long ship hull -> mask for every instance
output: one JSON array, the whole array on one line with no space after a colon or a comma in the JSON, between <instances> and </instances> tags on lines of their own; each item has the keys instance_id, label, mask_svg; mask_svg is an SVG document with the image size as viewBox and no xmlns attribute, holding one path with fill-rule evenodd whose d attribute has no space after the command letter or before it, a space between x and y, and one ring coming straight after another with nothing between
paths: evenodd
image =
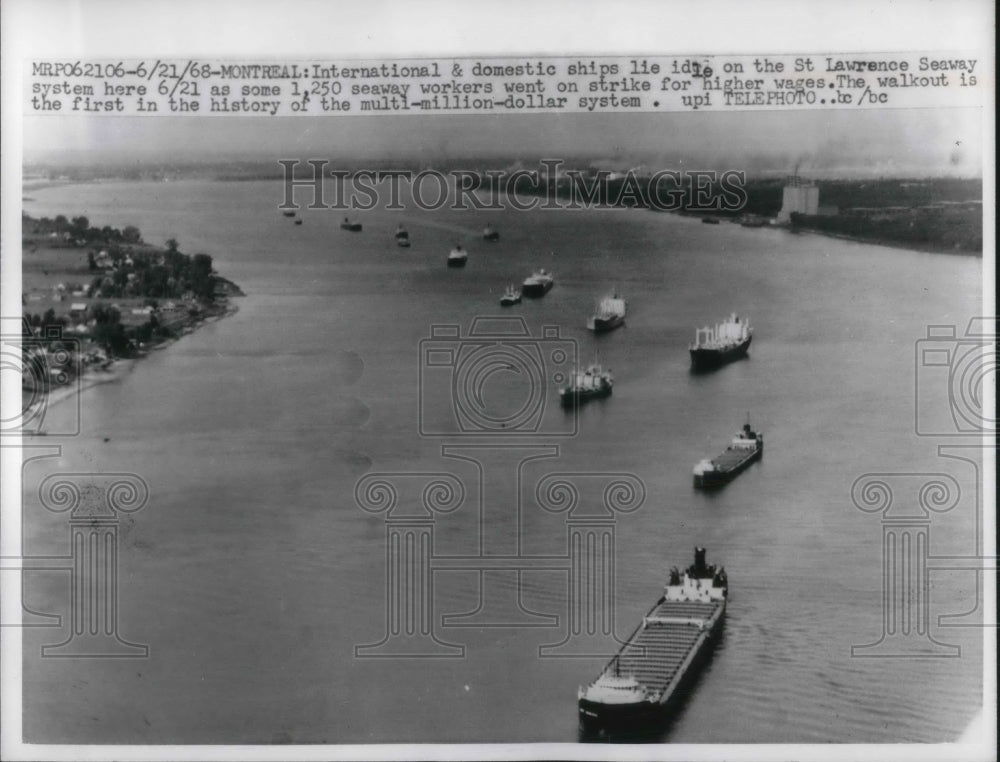
<instances>
[{"instance_id":1,"label":"long ship hull","mask_svg":"<svg viewBox=\"0 0 1000 762\"><path fill-rule=\"evenodd\" d=\"M665 691L658 701L645 700L620 704L608 704L580 698L578 702L579 728L586 739L643 735L662 728L667 724L690 694L690 687L711 654L723 626L726 602L722 601L711 604L702 604L662 602L652 608L646 618L694 614L707 617L709 624L703 629L690 625L678 624L674 625L640 626L615 658L622 660L622 669L634 670L638 681L645 686Z\"/></svg>"},{"instance_id":2,"label":"long ship hull","mask_svg":"<svg viewBox=\"0 0 1000 762\"><path fill-rule=\"evenodd\" d=\"M746 357L752 340L752 335L743 341L724 348L711 348L691 347L690 352L692 366L693 370L707 370L717 368L730 362Z\"/></svg>"},{"instance_id":3,"label":"long ship hull","mask_svg":"<svg viewBox=\"0 0 1000 762\"><path fill-rule=\"evenodd\" d=\"M728 451L717 456L713 461L716 465L716 470L694 475L694 487L701 489L710 489L723 486L732 480L750 465L761 458L763 446L755 450L746 452Z\"/></svg>"},{"instance_id":4,"label":"long ship hull","mask_svg":"<svg viewBox=\"0 0 1000 762\"><path fill-rule=\"evenodd\" d=\"M525 282L522 286L522 295L526 297L536 298L541 297L548 293L553 288L553 283L550 281L543 283L535 283Z\"/></svg>"},{"instance_id":5,"label":"long ship hull","mask_svg":"<svg viewBox=\"0 0 1000 762\"><path fill-rule=\"evenodd\" d=\"M595 316L591 318L590 325L590 329L596 333L607 332L624 325L625 321L624 315L612 315L614 316L601 317Z\"/></svg>"},{"instance_id":6,"label":"long ship hull","mask_svg":"<svg viewBox=\"0 0 1000 762\"><path fill-rule=\"evenodd\" d=\"M657 603L649 610L625 644L606 666L596 681L578 694L579 727L584 740L623 740L662 729L689 695L692 684L717 641L723 625L729 586L724 571L704 565L704 549L699 549L696 565L689 568L682 581L672 580Z\"/></svg>"}]
</instances>

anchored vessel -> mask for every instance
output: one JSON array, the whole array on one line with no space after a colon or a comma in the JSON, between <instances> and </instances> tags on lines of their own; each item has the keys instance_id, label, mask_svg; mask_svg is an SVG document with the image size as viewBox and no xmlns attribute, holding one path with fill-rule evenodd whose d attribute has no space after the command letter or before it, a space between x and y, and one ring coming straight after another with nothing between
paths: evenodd
<instances>
[{"instance_id":1,"label":"anchored vessel","mask_svg":"<svg viewBox=\"0 0 1000 762\"><path fill-rule=\"evenodd\" d=\"M408 232L401 223L399 224L395 232L395 237L397 240L408 240L409 236Z\"/></svg>"},{"instance_id":2,"label":"anchored vessel","mask_svg":"<svg viewBox=\"0 0 1000 762\"><path fill-rule=\"evenodd\" d=\"M346 216L340 226L342 229L347 230L353 232L360 232L362 229L362 224L358 222L351 222Z\"/></svg>"},{"instance_id":3,"label":"anchored vessel","mask_svg":"<svg viewBox=\"0 0 1000 762\"><path fill-rule=\"evenodd\" d=\"M283 216L291 218L296 216L296 212L294 211L283 211Z\"/></svg>"},{"instance_id":4,"label":"anchored vessel","mask_svg":"<svg viewBox=\"0 0 1000 762\"><path fill-rule=\"evenodd\" d=\"M607 665L595 681L578 692L579 727L588 737L647 729L666 720L687 694L690 682L709 653L723 621L728 593L728 581L724 568L705 564L705 548L695 548L695 562L682 573L673 568L663 594L632 634L626 643Z\"/></svg>"},{"instance_id":5,"label":"anchored vessel","mask_svg":"<svg viewBox=\"0 0 1000 762\"><path fill-rule=\"evenodd\" d=\"M762 456L764 443L762 434L752 430L748 419L742 430L733 439L726 451L712 459L703 459L693 468L693 480L695 488L710 488L720 486L728 482L753 462Z\"/></svg>"},{"instance_id":6,"label":"anchored vessel","mask_svg":"<svg viewBox=\"0 0 1000 762\"><path fill-rule=\"evenodd\" d=\"M540 269L524 280L522 288L522 295L529 297L540 297L545 295L554 285L554 278L544 269Z\"/></svg>"},{"instance_id":7,"label":"anchored vessel","mask_svg":"<svg viewBox=\"0 0 1000 762\"><path fill-rule=\"evenodd\" d=\"M499 240L500 236L498 232L491 226L487 225L484 229L483 233L483 237L485 241L495 242Z\"/></svg>"},{"instance_id":8,"label":"anchored vessel","mask_svg":"<svg viewBox=\"0 0 1000 762\"><path fill-rule=\"evenodd\" d=\"M746 318L741 319L735 312L729 318L713 327L707 327L696 329L695 341L690 347L692 367L697 370L713 368L747 355L752 338L753 330Z\"/></svg>"},{"instance_id":9,"label":"anchored vessel","mask_svg":"<svg viewBox=\"0 0 1000 762\"><path fill-rule=\"evenodd\" d=\"M560 400L563 407L571 407L592 399L610 396L613 389L613 376L610 370L604 372L599 364L592 364L583 372L578 371L574 373L568 386L560 389Z\"/></svg>"},{"instance_id":10,"label":"anchored vessel","mask_svg":"<svg viewBox=\"0 0 1000 762\"><path fill-rule=\"evenodd\" d=\"M588 322L588 328L595 332L606 332L625 324L627 302L616 293L611 296L603 298L599 303L595 313Z\"/></svg>"},{"instance_id":11,"label":"anchored vessel","mask_svg":"<svg viewBox=\"0 0 1000 762\"><path fill-rule=\"evenodd\" d=\"M303 220L299 218L300 219L295 219L294 222L295 225L301 225L303 224Z\"/></svg>"},{"instance_id":12,"label":"anchored vessel","mask_svg":"<svg viewBox=\"0 0 1000 762\"><path fill-rule=\"evenodd\" d=\"M456 245L454 249L451 250L448 256L447 263L449 267L464 267L467 260L467 253L460 245Z\"/></svg>"},{"instance_id":13,"label":"anchored vessel","mask_svg":"<svg viewBox=\"0 0 1000 762\"><path fill-rule=\"evenodd\" d=\"M520 290L518 290L512 285L508 285L504 293L501 297L500 302L501 306L512 306L520 303L522 299Z\"/></svg>"}]
</instances>

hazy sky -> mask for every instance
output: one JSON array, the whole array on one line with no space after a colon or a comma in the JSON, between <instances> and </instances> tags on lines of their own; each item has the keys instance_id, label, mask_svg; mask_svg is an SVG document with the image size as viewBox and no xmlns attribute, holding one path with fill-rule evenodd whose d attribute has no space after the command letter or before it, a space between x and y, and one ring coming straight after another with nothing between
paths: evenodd
<instances>
[{"instance_id":1,"label":"hazy sky","mask_svg":"<svg viewBox=\"0 0 1000 762\"><path fill-rule=\"evenodd\" d=\"M279 117L148 118L39 116L25 117L24 156L27 161L57 160L75 163L193 161L229 159L276 160L280 158L389 159L407 163L430 163L456 157L523 159L584 157L621 166L679 167L714 169L734 168L754 172L790 172L798 163L802 172L817 175L975 176L980 173L982 158L981 112L977 109L916 109L910 110L814 111L603 115L599 114L463 116Z\"/></svg>"}]
</instances>

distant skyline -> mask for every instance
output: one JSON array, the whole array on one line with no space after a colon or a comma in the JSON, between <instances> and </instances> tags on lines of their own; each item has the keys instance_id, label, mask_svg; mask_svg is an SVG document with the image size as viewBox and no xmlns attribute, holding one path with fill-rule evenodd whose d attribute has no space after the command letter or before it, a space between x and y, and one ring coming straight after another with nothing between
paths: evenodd
<instances>
[{"instance_id":1,"label":"distant skyline","mask_svg":"<svg viewBox=\"0 0 1000 762\"><path fill-rule=\"evenodd\" d=\"M24 162L73 165L189 163L324 158L336 161L397 161L401 166L432 165L461 157L503 162L534 161L541 157L583 160L609 168L738 169L753 175L791 173L797 165L800 173L819 177L936 176L979 177L982 170L982 112L977 109L923 109L919 110L787 111L708 113L460 116L290 117L68 117L24 116Z\"/></svg>"}]
</instances>

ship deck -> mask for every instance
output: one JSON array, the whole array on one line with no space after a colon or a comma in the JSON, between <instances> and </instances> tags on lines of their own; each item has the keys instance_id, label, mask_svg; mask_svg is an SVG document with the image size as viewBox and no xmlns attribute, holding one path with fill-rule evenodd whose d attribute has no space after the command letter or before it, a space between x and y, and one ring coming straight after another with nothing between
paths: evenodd
<instances>
[{"instance_id":1,"label":"ship deck","mask_svg":"<svg viewBox=\"0 0 1000 762\"><path fill-rule=\"evenodd\" d=\"M727 450L711 459L721 471L728 471L738 466L747 460L754 457L758 451L755 449L735 449Z\"/></svg>"},{"instance_id":2,"label":"ship deck","mask_svg":"<svg viewBox=\"0 0 1000 762\"><path fill-rule=\"evenodd\" d=\"M632 676L651 693L662 694L679 675L679 671L690 653L698 647L723 607L723 602L704 603L694 602L663 601L647 614L642 625L604 671L623 676ZM703 629L693 623L683 623L686 619L706 621L707 628Z\"/></svg>"}]
</instances>

